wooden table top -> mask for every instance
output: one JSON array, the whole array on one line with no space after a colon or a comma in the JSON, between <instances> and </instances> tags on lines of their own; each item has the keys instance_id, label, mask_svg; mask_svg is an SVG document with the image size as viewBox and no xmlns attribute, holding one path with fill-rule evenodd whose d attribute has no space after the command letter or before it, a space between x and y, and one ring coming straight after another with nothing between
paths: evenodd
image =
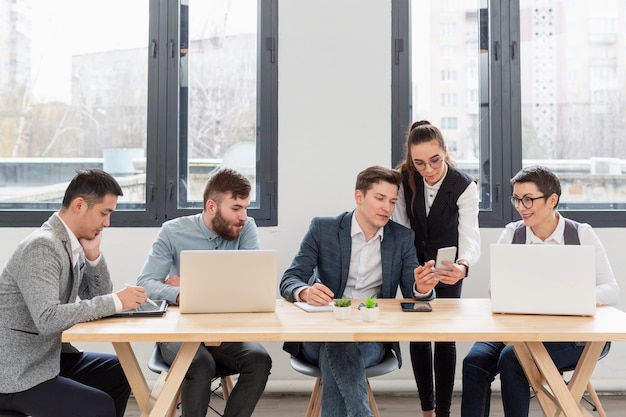
<instances>
[{"instance_id":1,"label":"wooden table top","mask_svg":"<svg viewBox=\"0 0 626 417\"><path fill-rule=\"evenodd\" d=\"M390 299L378 300L380 308L380 318L374 322L363 322L357 309L358 302L353 302L351 318L347 320L336 320L331 312L307 313L291 303L281 299L277 300L275 313L188 314L180 314L177 307L170 307L164 317L151 317L109 318L77 324L63 333L63 342L153 342L157 341L226 342L251 341L269 342L294 341L502 341L510 342L529 341L626 341L626 313L614 307L599 307L594 317L533 315L492 314L489 299L457 299L439 299L430 301L434 311L426 313L401 312L400 302L413 300Z\"/></svg>"}]
</instances>

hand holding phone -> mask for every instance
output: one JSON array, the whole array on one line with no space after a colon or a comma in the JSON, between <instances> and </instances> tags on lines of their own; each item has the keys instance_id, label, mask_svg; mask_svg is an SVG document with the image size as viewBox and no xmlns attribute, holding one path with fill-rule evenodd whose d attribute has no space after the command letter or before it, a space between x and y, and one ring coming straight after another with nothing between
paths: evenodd
<instances>
[{"instance_id":1,"label":"hand holding phone","mask_svg":"<svg viewBox=\"0 0 626 417\"><path fill-rule=\"evenodd\" d=\"M406 312L431 312L432 310L432 306L427 302L402 302L401 305L403 311Z\"/></svg>"},{"instance_id":2,"label":"hand holding phone","mask_svg":"<svg viewBox=\"0 0 626 417\"><path fill-rule=\"evenodd\" d=\"M454 246L450 246L452 247L439 248L437 253L435 267L437 269L451 271L452 269L443 264L444 261L454 263L456 255L457 248Z\"/></svg>"}]
</instances>

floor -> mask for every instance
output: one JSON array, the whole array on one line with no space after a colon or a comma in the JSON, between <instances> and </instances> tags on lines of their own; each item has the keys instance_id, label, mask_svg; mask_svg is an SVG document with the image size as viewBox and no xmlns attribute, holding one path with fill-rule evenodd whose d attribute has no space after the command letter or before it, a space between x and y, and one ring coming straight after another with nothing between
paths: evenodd
<instances>
[{"instance_id":1,"label":"floor","mask_svg":"<svg viewBox=\"0 0 626 417\"><path fill-rule=\"evenodd\" d=\"M286 395L270 394L263 397L257 405L253 417L304 417L309 398L304 395ZM417 396L404 395L400 396L388 395L377 395L376 399L381 416L406 417L419 417ZM626 395L601 395L601 402L608 416L623 416L626 409ZM494 396L492 403L491 417L502 417L503 413L500 398ZM136 402L131 398L125 417L140 417ZM453 399L452 416L456 417L460 416L460 396L455 395ZM530 417L541 417L542 414L536 400L532 400ZM219 410L223 410L223 402L216 398L210 403ZM210 409L206 417L218 417ZM586 408L591 411L591 407L585 404Z\"/></svg>"}]
</instances>

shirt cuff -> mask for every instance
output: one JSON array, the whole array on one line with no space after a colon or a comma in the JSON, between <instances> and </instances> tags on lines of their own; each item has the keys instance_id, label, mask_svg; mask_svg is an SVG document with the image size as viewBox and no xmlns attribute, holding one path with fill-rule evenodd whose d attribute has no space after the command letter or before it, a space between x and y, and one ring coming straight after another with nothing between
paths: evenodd
<instances>
[{"instance_id":1,"label":"shirt cuff","mask_svg":"<svg viewBox=\"0 0 626 417\"><path fill-rule=\"evenodd\" d=\"M91 266L93 267L97 266L100 261L102 258L102 253L101 251L98 257L98 258L93 261L90 260L85 257L86 262Z\"/></svg>"},{"instance_id":2,"label":"shirt cuff","mask_svg":"<svg viewBox=\"0 0 626 417\"><path fill-rule=\"evenodd\" d=\"M427 293L420 293L417 288L417 284L414 284L413 289L413 294L415 298L427 298L432 297L433 291L433 289L432 289Z\"/></svg>"},{"instance_id":3,"label":"shirt cuff","mask_svg":"<svg viewBox=\"0 0 626 417\"><path fill-rule=\"evenodd\" d=\"M114 299L116 313L118 313L122 311L123 309L123 305L118 295L114 293L112 293L113 301Z\"/></svg>"},{"instance_id":4,"label":"shirt cuff","mask_svg":"<svg viewBox=\"0 0 626 417\"><path fill-rule=\"evenodd\" d=\"M293 296L294 294L294 299L299 302L302 302L299 295L303 290L311 287L306 286L302 286L294 290Z\"/></svg>"}]
</instances>

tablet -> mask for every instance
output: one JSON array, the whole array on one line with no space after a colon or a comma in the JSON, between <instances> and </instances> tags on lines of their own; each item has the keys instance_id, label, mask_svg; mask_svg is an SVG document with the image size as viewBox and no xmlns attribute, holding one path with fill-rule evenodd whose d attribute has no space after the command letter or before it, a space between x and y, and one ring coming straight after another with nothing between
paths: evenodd
<instances>
[{"instance_id":1,"label":"tablet","mask_svg":"<svg viewBox=\"0 0 626 417\"><path fill-rule=\"evenodd\" d=\"M109 317L125 317L134 316L139 317L154 316L158 317L163 315L166 311L168 306L166 300L153 300L157 305L156 307L149 303L150 302L145 302L138 307L133 309L126 310L116 313Z\"/></svg>"}]
</instances>

